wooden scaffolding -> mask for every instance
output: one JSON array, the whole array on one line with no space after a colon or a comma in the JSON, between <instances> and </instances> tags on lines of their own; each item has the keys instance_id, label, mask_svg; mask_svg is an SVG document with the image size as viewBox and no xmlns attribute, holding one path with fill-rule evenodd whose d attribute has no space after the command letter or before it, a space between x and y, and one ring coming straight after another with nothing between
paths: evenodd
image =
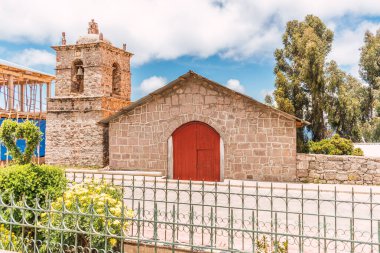
<instances>
[{"instance_id":1,"label":"wooden scaffolding","mask_svg":"<svg viewBox=\"0 0 380 253\"><path fill-rule=\"evenodd\" d=\"M25 67L0 59L0 118L15 118L38 119L46 119L47 103L47 98L49 98L51 93L51 86L52 82L55 78L55 76L41 72Z\"/></svg>"}]
</instances>

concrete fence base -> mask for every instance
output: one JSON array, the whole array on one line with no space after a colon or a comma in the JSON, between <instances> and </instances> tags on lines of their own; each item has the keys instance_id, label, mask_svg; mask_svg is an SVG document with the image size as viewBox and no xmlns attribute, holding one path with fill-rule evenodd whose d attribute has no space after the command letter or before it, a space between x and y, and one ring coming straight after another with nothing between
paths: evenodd
<instances>
[{"instance_id":1,"label":"concrete fence base","mask_svg":"<svg viewBox=\"0 0 380 253\"><path fill-rule=\"evenodd\" d=\"M159 245L155 246L154 244L146 244L142 243L138 244L134 241L135 242L125 242L124 245L124 251L130 253L172 253L173 251L172 247L170 246L165 246ZM187 249L176 247L175 248L174 252L183 253L187 253L194 252L190 250L192 249ZM196 251L200 253L207 251ZM215 250L212 252L220 252L216 250Z\"/></svg>"}]
</instances>

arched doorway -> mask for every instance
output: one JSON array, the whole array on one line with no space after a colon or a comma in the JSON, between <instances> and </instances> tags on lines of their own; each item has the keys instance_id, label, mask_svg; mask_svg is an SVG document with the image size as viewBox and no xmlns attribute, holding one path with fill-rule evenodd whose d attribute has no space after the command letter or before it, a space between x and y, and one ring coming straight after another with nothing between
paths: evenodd
<instances>
[{"instance_id":1,"label":"arched doorway","mask_svg":"<svg viewBox=\"0 0 380 253\"><path fill-rule=\"evenodd\" d=\"M220 141L221 143L220 135L211 127L205 123L194 121L185 124L176 129L172 135L173 155L173 179L188 180L220 181L221 177L220 170L221 162Z\"/></svg>"}]
</instances>

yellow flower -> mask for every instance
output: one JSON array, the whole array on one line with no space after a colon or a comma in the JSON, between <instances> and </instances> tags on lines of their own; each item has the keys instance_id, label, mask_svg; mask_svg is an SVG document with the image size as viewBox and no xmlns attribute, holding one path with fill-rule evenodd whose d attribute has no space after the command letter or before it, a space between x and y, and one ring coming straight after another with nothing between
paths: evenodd
<instances>
[{"instance_id":1,"label":"yellow flower","mask_svg":"<svg viewBox=\"0 0 380 253\"><path fill-rule=\"evenodd\" d=\"M109 239L109 241L111 246L115 246L117 242L118 241L114 238L113 238Z\"/></svg>"}]
</instances>

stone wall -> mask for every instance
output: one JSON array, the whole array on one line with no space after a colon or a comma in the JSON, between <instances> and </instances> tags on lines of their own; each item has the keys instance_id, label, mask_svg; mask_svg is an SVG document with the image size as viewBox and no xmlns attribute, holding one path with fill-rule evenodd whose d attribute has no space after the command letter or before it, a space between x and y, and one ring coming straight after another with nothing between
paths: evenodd
<instances>
[{"instance_id":1,"label":"stone wall","mask_svg":"<svg viewBox=\"0 0 380 253\"><path fill-rule=\"evenodd\" d=\"M150 99L146 102L139 102L129 111L112 120L109 124L110 146L110 168L115 169L146 170L160 171L167 176L168 172L168 139L179 126L191 121L200 121L206 123L215 129L220 135L224 143L224 178L265 180L270 181L296 181L296 123L294 119L285 117L280 113L251 99L220 86L196 75L196 73L184 78L180 78L180 82L171 88L156 93L145 99Z\"/></svg>"},{"instance_id":2,"label":"stone wall","mask_svg":"<svg viewBox=\"0 0 380 253\"><path fill-rule=\"evenodd\" d=\"M99 121L131 102L111 97L91 97L87 98L83 98L52 98L48 99L47 127L46 130L46 162L49 164L54 164L78 166L89 166L102 167L108 165L108 128L103 125L98 124Z\"/></svg>"},{"instance_id":3,"label":"stone wall","mask_svg":"<svg viewBox=\"0 0 380 253\"><path fill-rule=\"evenodd\" d=\"M375 158L355 156L338 156L328 155L306 154L297 154L297 175L298 181L304 182L317 183L349 184L366 184L370 185L375 184L380 184L380 158Z\"/></svg>"},{"instance_id":4,"label":"stone wall","mask_svg":"<svg viewBox=\"0 0 380 253\"><path fill-rule=\"evenodd\" d=\"M131 54L121 49L116 48L106 43L101 42L95 43L75 45L59 46L53 47L56 51L57 55L56 72L56 83L55 94L57 97L80 96L86 97L97 96L113 96L124 99L130 100L131 90L131 83L130 62ZM72 68L74 60L80 60L83 62L84 74L84 91L79 94L71 93L72 73ZM121 76L120 75L121 81L120 94L112 94L112 67L115 62L120 66Z\"/></svg>"},{"instance_id":5,"label":"stone wall","mask_svg":"<svg viewBox=\"0 0 380 253\"><path fill-rule=\"evenodd\" d=\"M102 111L89 111L85 112L75 111L66 111L64 112L49 112L47 115L46 142L46 163L51 164L78 166L92 166L101 167L106 165L108 160L107 153L107 148L105 145L106 135L106 127L97 124L102 115Z\"/></svg>"}]
</instances>

